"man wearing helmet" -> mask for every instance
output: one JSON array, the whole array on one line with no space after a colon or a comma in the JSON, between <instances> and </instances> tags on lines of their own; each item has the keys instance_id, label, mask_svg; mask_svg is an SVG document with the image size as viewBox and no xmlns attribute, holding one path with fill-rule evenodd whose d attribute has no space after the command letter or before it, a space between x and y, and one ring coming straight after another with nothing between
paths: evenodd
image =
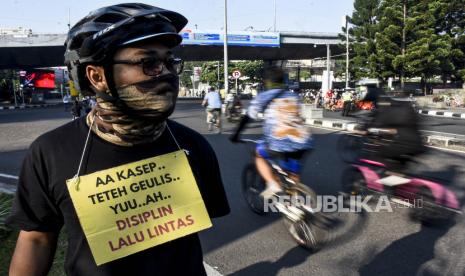
<instances>
[{"instance_id":1,"label":"man wearing helmet","mask_svg":"<svg viewBox=\"0 0 465 276\"><path fill-rule=\"evenodd\" d=\"M226 215L229 211L216 157L208 142L197 132L167 119L174 110L178 92L178 77L180 60L174 57L171 49L181 43L182 37L177 33L187 24L187 19L178 13L143 4L118 4L93 11L74 26L69 32L66 44L65 61L75 84L83 95L96 95L97 104L88 115L43 135L33 142L25 158L20 176L17 194L7 223L21 229L10 268L10 275L45 275L50 268L57 243L57 237L63 226L67 228L68 244L64 271L69 275L205 275L199 238L195 233L98 265L95 260L79 214L70 187L88 184L79 182L79 177L120 166L182 150L187 153L187 159L209 216L217 217ZM67 180L78 178L78 181L67 184ZM96 204L95 213L100 208Z\"/></svg>"}]
</instances>

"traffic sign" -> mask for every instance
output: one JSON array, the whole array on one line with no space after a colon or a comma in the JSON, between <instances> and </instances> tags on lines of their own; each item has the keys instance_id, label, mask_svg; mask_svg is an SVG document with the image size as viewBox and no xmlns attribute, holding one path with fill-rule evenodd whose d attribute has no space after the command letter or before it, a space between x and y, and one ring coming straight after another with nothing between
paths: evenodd
<instances>
[{"instance_id":1,"label":"traffic sign","mask_svg":"<svg viewBox=\"0 0 465 276\"><path fill-rule=\"evenodd\" d=\"M237 79L241 77L241 72L238 70L234 70L232 73L233 78Z\"/></svg>"}]
</instances>

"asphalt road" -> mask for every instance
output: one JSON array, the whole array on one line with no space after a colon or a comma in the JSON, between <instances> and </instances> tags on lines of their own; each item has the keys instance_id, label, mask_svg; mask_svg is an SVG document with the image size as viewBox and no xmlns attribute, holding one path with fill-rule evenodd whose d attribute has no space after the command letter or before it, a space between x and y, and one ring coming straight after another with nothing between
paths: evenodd
<instances>
[{"instance_id":1,"label":"asphalt road","mask_svg":"<svg viewBox=\"0 0 465 276\"><path fill-rule=\"evenodd\" d=\"M456 224L439 228L428 228L408 219L408 210L403 208L396 209L392 212L356 214L332 214L340 220L340 224L334 234L334 241L318 252L311 253L296 246L287 233L285 228L277 215L273 214L259 216L251 212L243 201L240 189L240 177L242 168L251 160L250 149L245 145L233 145L226 138L234 126L226 122L223 134L210 134L205 123L205 114L198 101L180 101L172 118L204 134L213 147L218 157L222 176L232 211L230 215L214 220L214 227L201 233L206 262L223 274L244 275L465 275L465 220L462 216L457 218ZM18 175L22 159L29 144L39 135L69 121L71 117L60 108L5 111L0 113L0 174ZM346 165L340 161L336 148L336 143L340 133L321 129L313 129L317 147L306 159L303 177L303 182L310 186L319 194L336 195L339 191L341 175ZM417 165L415 170L449 180L449 187L456 192L463 206L465 202L465 154L448 151L431 150L426 156L422 165ZM260 124L252 124L244 136L248 138L259 137ZM14 183L15 179L7 179L0 176L0 182Z\"/></svg>"}]
</instances>

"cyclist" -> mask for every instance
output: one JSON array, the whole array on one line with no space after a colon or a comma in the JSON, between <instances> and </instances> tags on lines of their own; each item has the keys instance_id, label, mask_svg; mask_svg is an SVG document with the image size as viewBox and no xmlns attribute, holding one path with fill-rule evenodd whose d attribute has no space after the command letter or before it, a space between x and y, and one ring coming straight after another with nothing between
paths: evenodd
<instances>
[{"instance_id":1,"label":"cyclist","mask_svg":"<svg viewBox=\"0 0 465 276\"><path fill-rule=\"evenodd\" d=\"M403 170L407 164L413 157L426 151L419 129L419 119L408 99L397 98L384 95L380 96L378 91L369 91L364 100L373 102L376 108L370 113L371 120L367 125L366 130L359 132L363 134L373 135L384 140L383 146L374 153L373 157L383 159L390 169L397 170Z\"/></svg>"},{"instance_id":2,"label":"cyclist","mask_svg":"<svg viewBox=\"0 0 465 276\"><path fill-rule=\"evenodd\" d=\"M267 160L272 159L277 159L284 170L288 171L294 179L296 181L300 180L300 160L306 151L313 147L313 142L309 127L305 125L305 121L301 116L301 101L299 95L290 91L285 89L284 82L284 73L282 69L275 66L266 69L264 75L264 80L266 91L260 93L251 102L247 114L241 121L235 132L229 139L233 142L239 142L239 135L251 118L256 119L258 113L262 112L264 115L264 141L257 145L255 162L258 171L266 182L267 187L262 193L263 198L270 198L280 193L282 189Z\"/></svg>"},{"instance_id":3,"label":"cyclist","mask_svg":"<svg viewBox=\"0 0 465 276\"><path fill-rule=\"evenodd\" d=\"M242 105L240 98L237 94L235 94L229 93L226 97L225 101L226 103L225 112L226 110L226 116L227 118L239 116L241 115Z\"/></svg>"},{"instance_id":4,"label":"cyclist","mask_svg":"<svg viewBox=\"0 0 465 276\"><path fill-rule=\"evenodd\" d=\"M219 131L220 133L221 131L221 104L222 106L221 98L219 92L215 91L215 87L210 87L208 93L206 94L202 103L202 106L206 107L207 114L207 118L208 130L212 132L212 125L215 124Z\"/></svg>"}]
</instances>

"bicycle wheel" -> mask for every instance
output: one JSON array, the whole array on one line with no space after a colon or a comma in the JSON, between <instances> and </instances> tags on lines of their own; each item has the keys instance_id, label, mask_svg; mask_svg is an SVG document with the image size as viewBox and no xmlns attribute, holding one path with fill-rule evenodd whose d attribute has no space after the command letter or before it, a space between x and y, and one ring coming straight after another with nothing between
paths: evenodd
<instances>
[{"instance_id":1,"label":"bicycle wheel","mask_svg":"<svg viewBox=\"0 0 465 276\"><path fill-rule=\"evenodd\" d=\"M356 162L359 155L362 149L363 144L362 139L361 137L353 135L342 135L339 139L337 145L337 149L340 154L341 160L347 163L352 163Z\"/></svg>"},{"instance_id":2,"label":"bicycle wheel","mask_svg":"<svg viewBox=\"0 0 465 276\"><path fill-rule=\"evenodd\" d=\"M248 205L252 211L260 215L265 214L265 204L264 200L261 196L260 193L264 190L266 186L265 181L261 177L256 169L255 164L247 164L243 170L242 175L242 193L245 200Z\"/></svg>"},{"instance_id":3,"label":"bicycle wheel","mask_svg":"<svg viewBox=\"0 0 465 276\"><path fill-rule=\"evenodd\" d=\"M430 189L426 187L421 187L418 191L416 199L416 203L420 202L421 199L421 205L419 204L410 209L410 217L414 220L418 221L426 226L433 226L445 224L449 223L454 217L454 215L452 212L445 209L442 209L435 204L435 199Z\"/></svg>"},{"instance_id":4,"label":"bicycle wheel","mask_svg":"<svg viewBox=\"0 0 465 276\"><path fill-rule=\"evenodd\" d=\"M305 214L300 220L294 220L283 214L283 221L291 236L297 244L307 249L314 251L320 249L327 239L329 227L325 217L322 213L311 211L317 207L316 196L315 192L309 188L300 184L298 184L286 190L291 197L290 202L291 206L296 207Z\"/></svg>"}]
</instances>

